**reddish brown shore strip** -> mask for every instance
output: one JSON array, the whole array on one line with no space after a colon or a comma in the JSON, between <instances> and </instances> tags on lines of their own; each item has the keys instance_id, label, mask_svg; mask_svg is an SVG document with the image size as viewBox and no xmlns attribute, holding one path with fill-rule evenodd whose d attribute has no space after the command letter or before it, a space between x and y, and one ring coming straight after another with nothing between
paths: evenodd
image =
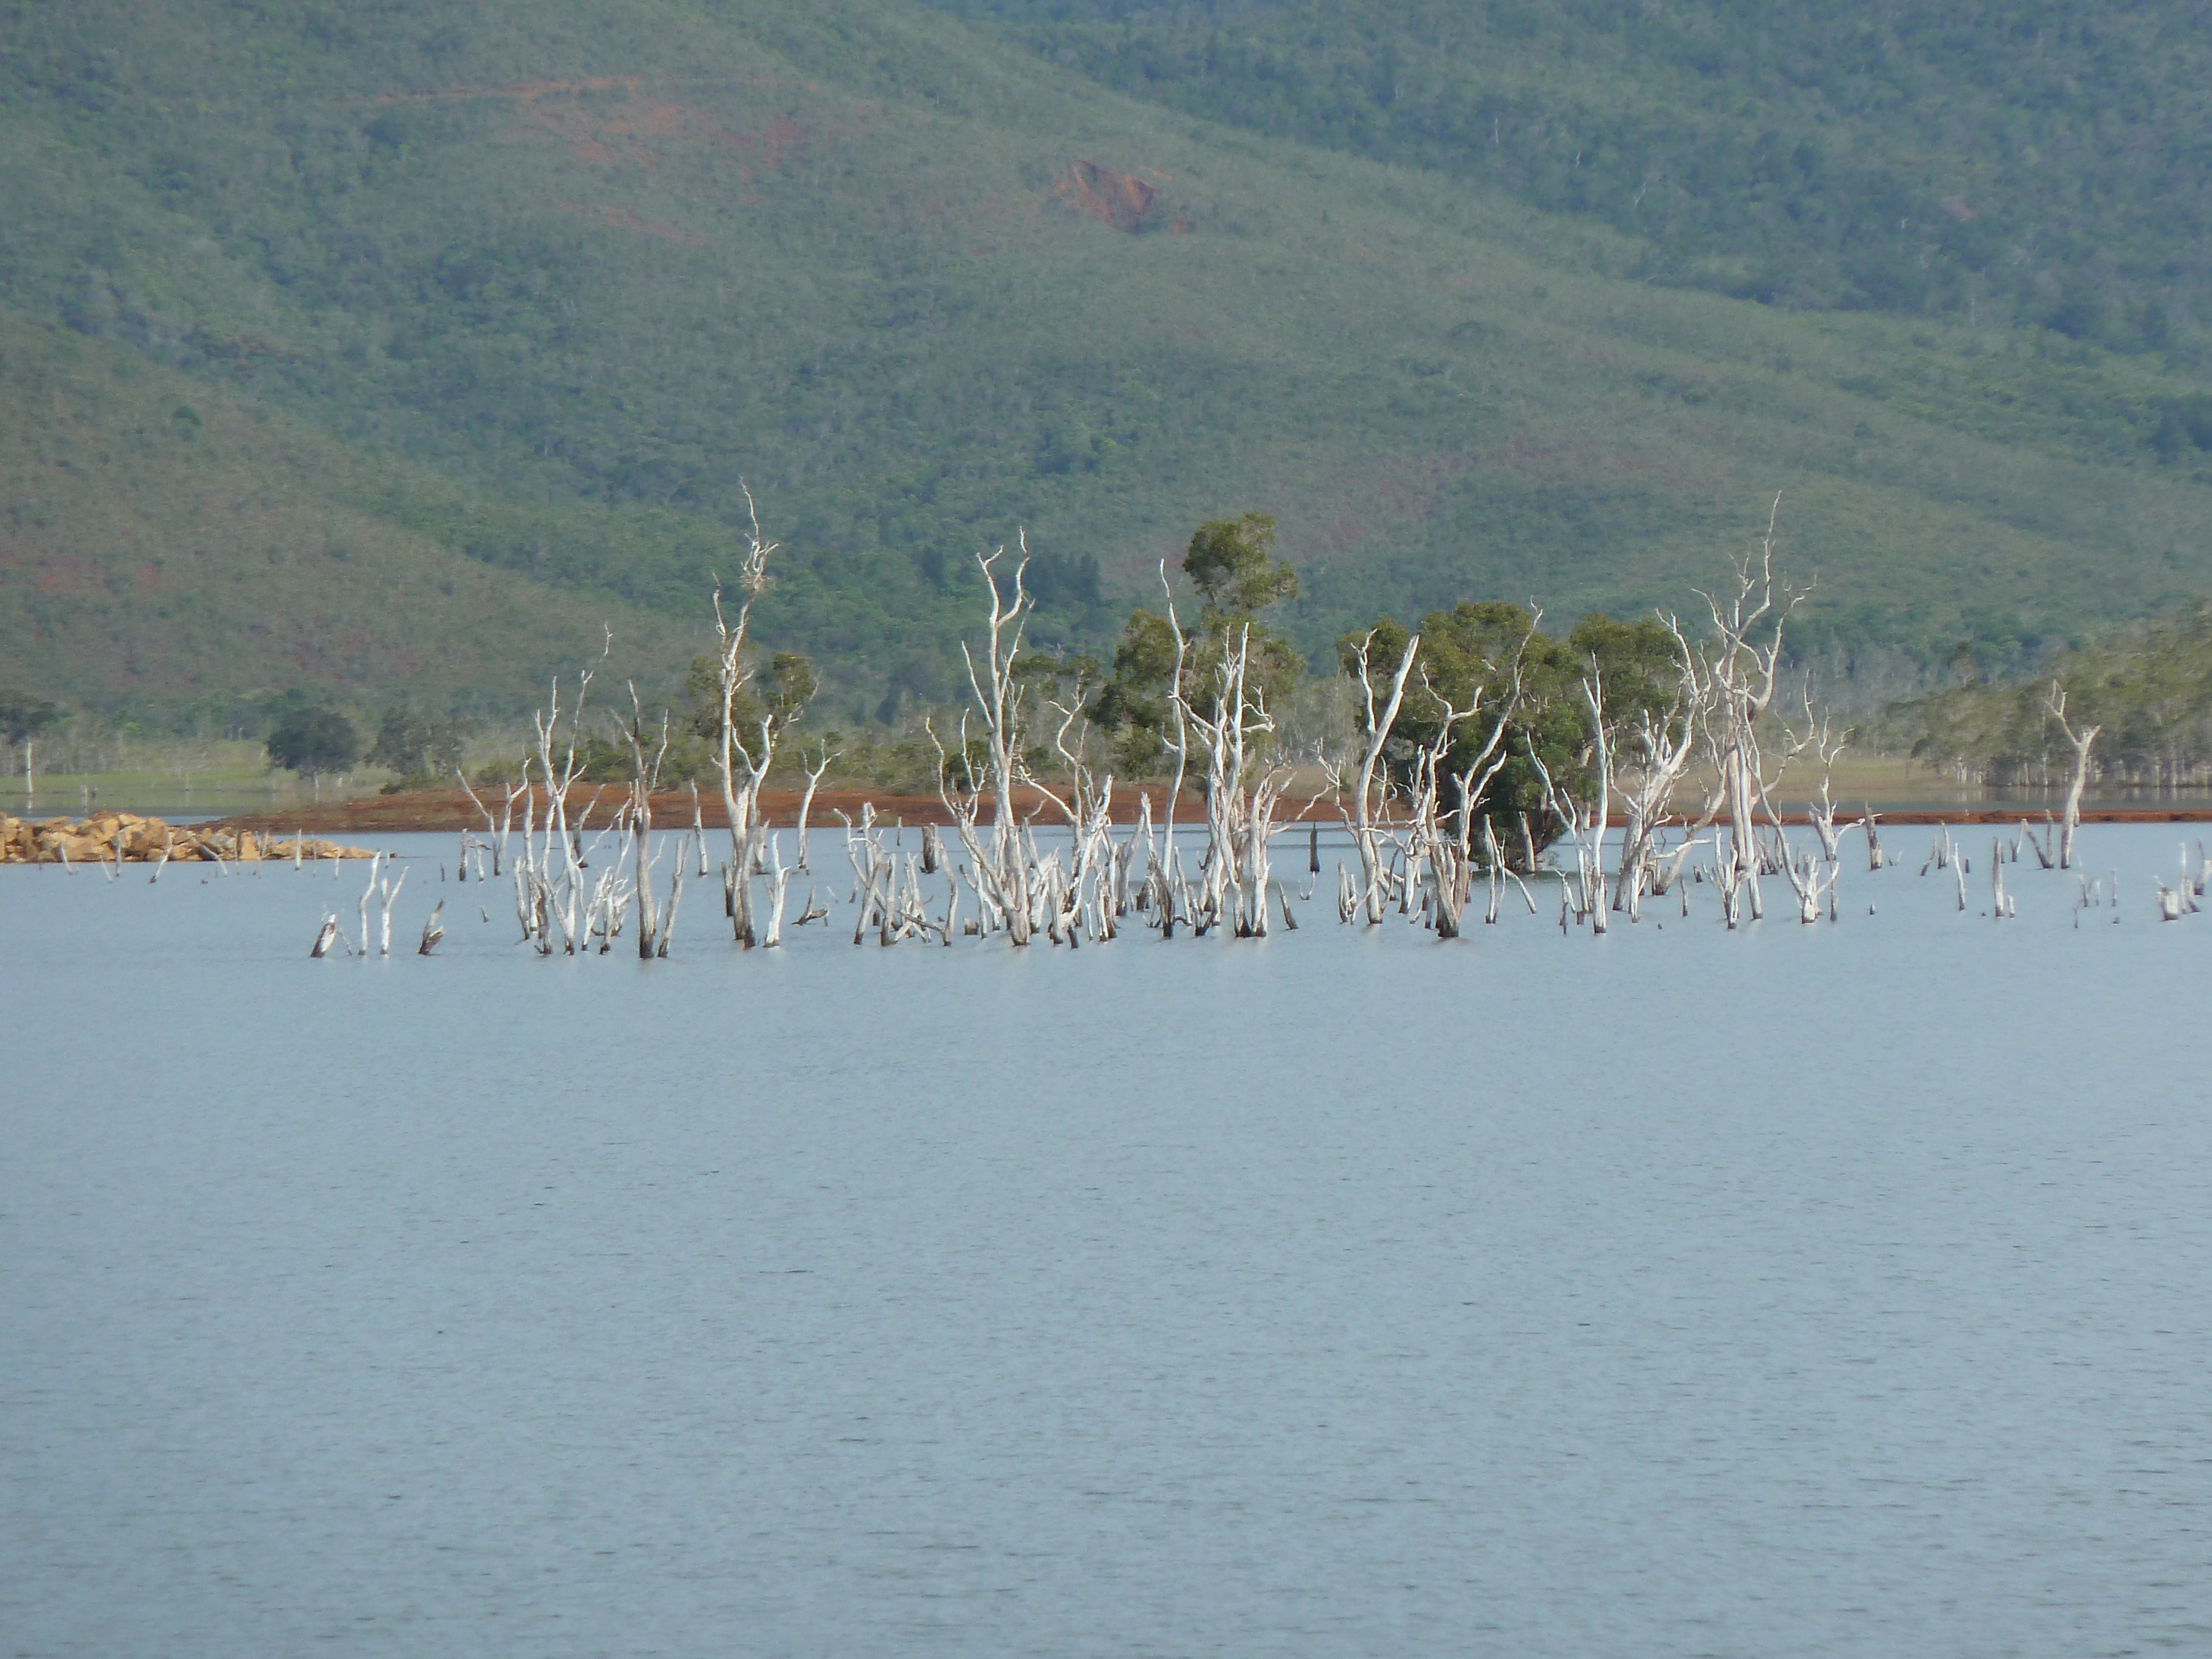
<instances>
[{"instance_id":1,"label":"reddish brown shore strip","mask_svg":"<svg viewBox=\"0 0 2212 1659\"><path fill-rule=\"evenodd\" d=\"M484 818L463 792L453 790L365 797L276 812L242 815L209 827L262 833L323 832L453 832L484 828ZM839 828L838 811L857 819L864 802L872 802L879 823L950 825L951 817L936 796L897 794L848 787L817 791L809 813L811 828ZM2042 824L2043 811L2015 806L1876 810L1879 823L1891 826ZM2081 821L2094 823L2212 823L2212 807L2085 807ZM653 796L653 823L659 829L681 829L693 822L690 793L667 792ZM763 790L759 805L769 824L786 829L794 823L801 794L797 790ZM1334 827L1341 821L1327 800L1310 808L1303 798L1282 802L1278 822ZM1057 810L1042 794L1023 790L1014 803L1021 815L1048 823L1057 819ZM600 788L590 822L605 824L623 796L619 786ZM1112 817L1119 824L1136 821L1138 790L1116 789ZM1200 798L1186 793L1176 807L1178 824L1201 824L1205 810ZM708 827L725 827L720 795L701 793L701 819ZM570 791L568 811L572 822L593 799L594 788L580 785ZM1166 789L1157 786L1146 788L1157 822L1164 813ZM480 791L495 815L503 794ZM1784 822L1802 825L1808 821L1802 812L1784 812ZM545 799L539 791L533 799L541 816ZM521 803L516 802L515 824L521 823ZM1857 815L1838 813L1839 824Z\"/></svg>"},{"instance_id":2,"label":"reddish brown shore strip","mask_svg":"<svg viewBox=\"0 0 2212 1659\"><path fill-rule=\"evenodd\" d=\"M2043 811L2019 808L1960 808L1953 809L1875 809L1879 824L1903 826L1945 824L2016 826L2023 821L2039 830L2046 823ZM2212 807L2083 807L2080 821L2088 823L2212 823ZM1785 822L1800 824L1810 822L1806 814L1784 813ZM1859 814L1838 813L1838 826L1856 821Z\"/></svg>"},{"instance_id":3,"label":"reddish brown shore strip","mask_svg":"<svg viewBox=\"0 0 2212 1659\"><path fill-rule=\"evenodd\" d=\"M224 829L383 830L389 832L454 832L484 829L484 816L462 791L452 790L354 798L342 802L223 819ZM839 811L857 820L864 804L872 803L878 823L951 824L951 819L938 797L826 786L817 792L810 808L810 828L839 829ZM655 829L687 829L693 822L693 801L688 791L657 793L651 799ZM781 829L793 825L802 796L799 790L767 789L759 796L759 808L767 823ZM1058 817L1058 809L1038 792L1018 791L1014 801L1022 816L1037 815L1041 823ZM599 788L589 823L605 824L625 797L622 786ZM726 819L719 793L702 791L698 802L701 821L708 827L726 828ZM1116 788L1111 813L1115 823L1133 823L1138 816L1138 791ZM568 792L566 811L572 824L594 798L593 786L575 786ZM1186 792L1176 810L1178 823L1202 822L1204 809L1200 798ZM1155 786L1144 790L1157 817L1164 813L1167 789ZM503 806L504 791L478 789L495 820ZM1306 803L1302 799L1284 803L1282 817L1294 819ZM547 799L542 789L532 796L536 813L542 819ZM518 798L513 823L520 829L523 804Z\"/></svg>"}]
</instances>

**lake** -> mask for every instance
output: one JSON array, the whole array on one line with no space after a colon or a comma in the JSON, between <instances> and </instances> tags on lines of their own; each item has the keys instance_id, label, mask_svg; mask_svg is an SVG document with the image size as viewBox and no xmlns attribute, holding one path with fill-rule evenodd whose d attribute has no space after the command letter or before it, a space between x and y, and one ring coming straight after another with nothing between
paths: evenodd
<instances>
[{"instance_id":1,"label":"lake","mask_svg":"<svg viewBox=\"0 0 2212 1659\"><path fill-rule=\"evenodd\" d=\"M689 889L670 960L537 958L518 944L509 887L438 881L452 838L392 839L415 855L394 925L404 951L440 896L451 933L434 957L307 959L325 909L351 927L365 869L0 870L7 1036L0 1064L0 1644L9 1655L2025 1655L2212 1650L2212 1121L2203 1086L2212 915L2159 923L2150 897L2188 829L2087 826L2086 864L2121 872L2119 906L2075 911L2073 877L2008 866L2019 917L1990 921L1982 830L1964 915L1948 877L1916 874L1929 831L1890 832L1908 864L1873 874L1846 838L1839 926L1801 927L1770 881L1768 921L1730 936L1705 887L1598 939L1519 905L1462 942L1334 921L1330 867L1297 932L1255 942L1131 933L1075 952L985 943L853 947L849 906L773 951L734 949L709 882ZM850 872L823 837L817 880L844 898Z\"/></svg>"}]
</instances>

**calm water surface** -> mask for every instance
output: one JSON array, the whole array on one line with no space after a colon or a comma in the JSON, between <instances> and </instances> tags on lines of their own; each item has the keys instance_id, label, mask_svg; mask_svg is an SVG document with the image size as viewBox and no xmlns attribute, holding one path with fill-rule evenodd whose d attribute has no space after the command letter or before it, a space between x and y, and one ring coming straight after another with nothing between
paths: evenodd
<instances>
[{"instance_id":1,"label":"calm water surface","mask_svg":"<svg viewBox=\"0 0 2212 1659\"><path fill-rule=\"evenodd\" d=\"M0 1653L16 1655L2085 1655L2212 1650L2212 1132L2204 1084L2212 915L2160 926L2148 900L2172 831L2086 829L2089 862L2123 872L2123 904L2073 919L2069 878L2013 866L2021 916L2000 925L1914 865L1844 876L1843 925L1721 932L1706 895L1597 941L1522 912L1455 946L1404 926L1341 929L1317 901L1299 932L1257 944L1133 937L1082 951L866 946L808 927L781 951L735 952L706 886L692 888L672 960L537 961L519 947L504 889L437 883L449 840L423 841L397 916L407 940L441 894L453 933L433 959L306 960L322 911L351 909L363 873L0 871Z\"/></svg>"}]
</instances>

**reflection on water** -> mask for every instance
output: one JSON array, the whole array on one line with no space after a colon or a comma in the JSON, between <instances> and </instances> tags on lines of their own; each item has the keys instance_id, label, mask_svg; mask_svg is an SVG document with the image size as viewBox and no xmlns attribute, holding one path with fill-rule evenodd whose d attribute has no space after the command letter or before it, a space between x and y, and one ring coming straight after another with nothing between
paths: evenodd
<instances>
[{"instance_id":1,"label":"reflection on water","mask_svg":"<svg viewBox=\"0 0 2212 1659\"><path fill-rule=\"evenodd\" d=\"M325 909L348 919L364 872L0 872L7 1010L0 1159L0 1629L22 1654L405 1653L2075 1654L2206 1644L2212 1218L2202 1011L2212 917L2153 921L2154 877L2174 869L2174 832L2090 827L2087 861L2121 872L2120 908L2075 913L2069 878L2010 866L2021 917L1999 924L1908 866L1843 874L1842 925L1719 930L1705 894L1596 940L1523 909L1451 946L1403 925L1341 929L1320 900L1265 943L1132 937L1082 951L872 945L810 927L779 951L735 952L694 890L670 961L535 959L519 945L505 889L438 882L451 840L421 841L394 938L444 896L449 938L434 958L307 961Z\"/></svg>"}]
</instances>

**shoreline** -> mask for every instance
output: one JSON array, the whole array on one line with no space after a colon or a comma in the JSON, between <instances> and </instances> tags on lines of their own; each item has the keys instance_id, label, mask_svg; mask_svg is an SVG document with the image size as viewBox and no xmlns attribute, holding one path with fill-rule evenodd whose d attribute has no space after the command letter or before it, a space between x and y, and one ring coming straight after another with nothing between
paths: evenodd
<instances>
[{"instance_id":1,"label":"shoreline","mask_svg":"<svg viewBox=\"0 0 2212 1659\"><path fill-rule=\"evenodd\" d=\"M362 797L286 811L240 814L198 827L228 833L484 833L484 814L459 789ZM840 828L839 812L856 818L865 804L872 804L878 823L950 828L953 820L934 795L893 794L852 787L817 790L809 813L809 829ZM2042 823L2048 808L2014 805L1873 808L1878 823L1887 826L2009 826ZM2212 823L2212 805L2149 806L2084 806L2082 823ZM572 823L588 806L591 822L602 823L623 797L620 785L572 787L568 802ZM692 796L687 792L658 792L652 797L653 824L662 830L689 829L694 822ZM1278 826L1340 829L1342 823L1330 802L1283 802ZM772 828L787 830L794 825L802 791L769 789L759 794L760 820ZM1110 817L1117 826L1137 822L1139 794L1149 798L1156 823L1162 817L1168 792L1164 785L1116 792ZM1059 809L1041 793L1017 791L1013 805L1024 820L1056 821ZM697 800L698 822L706 829L727 827L720 798L702 793ZM1203 799L1187 792L1176 804L1178 826L1204 822ZM479 791L492 812L495 834L502 797ZM1801 827L1811 822L1806 812L1783 812L1784 824ZM1857 822L1861 811L1837 812L1838 827ZM1688 820L1676 813L1664 822L1677 828ZM544 798L542 789L533 795L541 813ZM522 823L519 799L514 824Z\"/></svg>"}]
</instances>

